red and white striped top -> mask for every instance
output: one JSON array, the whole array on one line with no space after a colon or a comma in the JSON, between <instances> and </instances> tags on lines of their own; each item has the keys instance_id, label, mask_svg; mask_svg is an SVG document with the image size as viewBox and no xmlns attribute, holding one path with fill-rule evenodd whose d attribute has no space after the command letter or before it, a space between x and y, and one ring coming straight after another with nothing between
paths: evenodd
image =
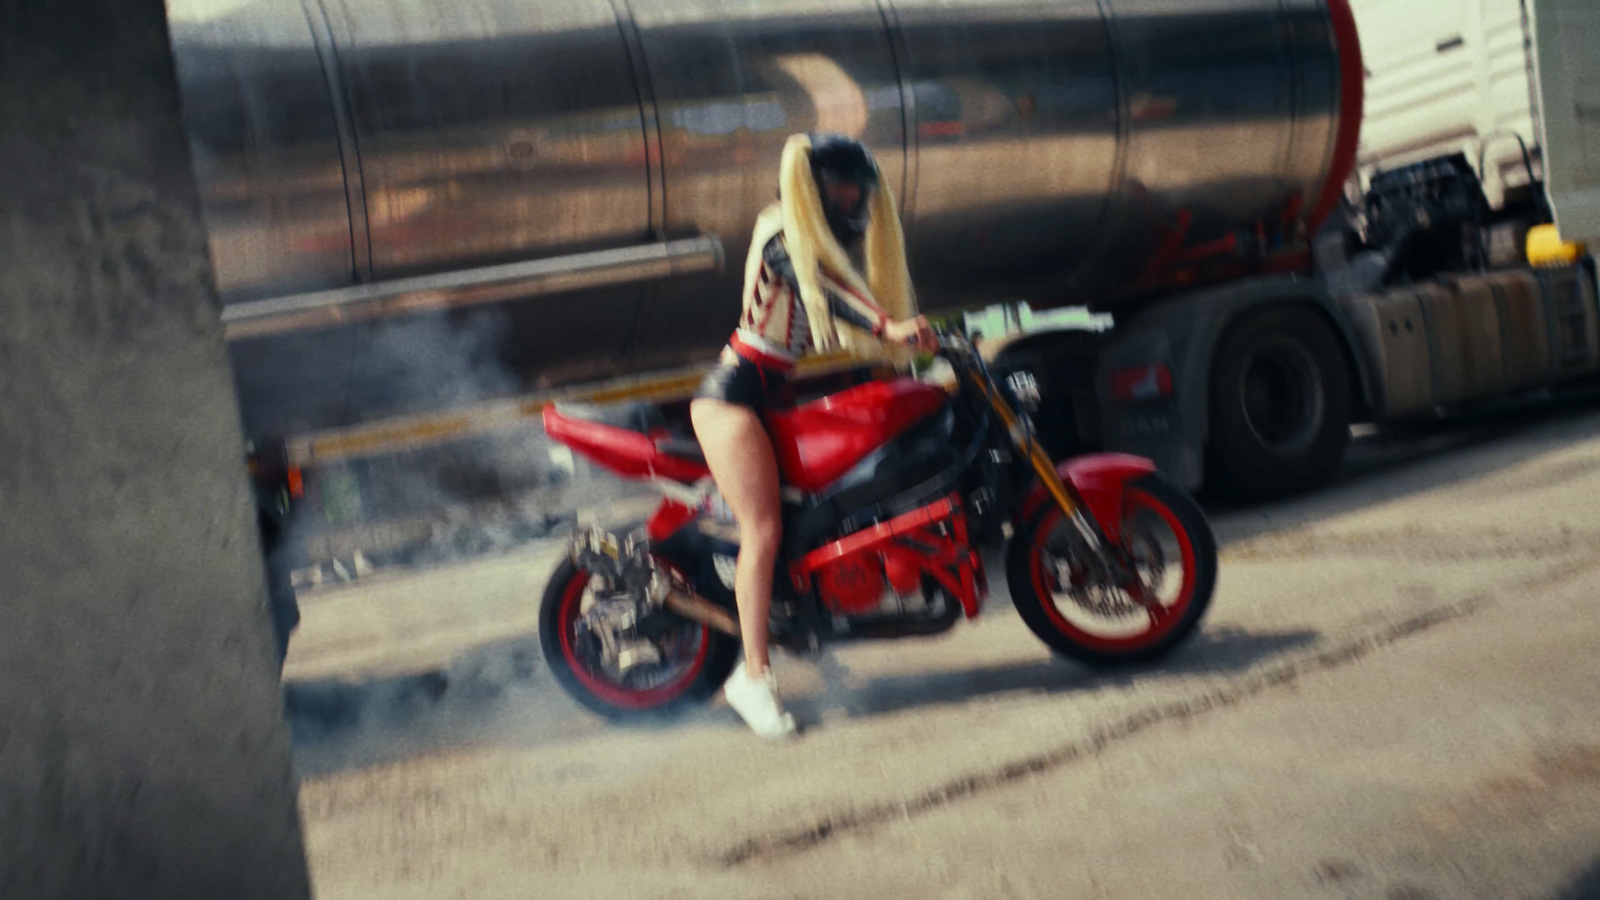
<instances>
[{"instance_id":1,"label":"red and white striped top","mask_svg":"<svg viewBox=\"0 0 1600 900\"><path fill-rule=\"evenodd\" d=\"M742 342L785 367L792 367L813 345L807 308L800 297L798 281L781 233L772 238L763 249L760 272L749 295L744 298L742 315L737 333ZM878 335L890 321L888 315L868 296L830 276L824 269L818 283L827 296L830 309L835 317Z\"/></svg>"}]
</instances>

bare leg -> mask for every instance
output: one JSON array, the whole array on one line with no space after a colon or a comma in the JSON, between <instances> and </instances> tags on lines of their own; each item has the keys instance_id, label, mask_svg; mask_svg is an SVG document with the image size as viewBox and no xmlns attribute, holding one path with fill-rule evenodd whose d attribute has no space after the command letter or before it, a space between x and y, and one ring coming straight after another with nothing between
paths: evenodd
<instances>
[{"instance_id":1,"label":"bare leg","mask_svg":"<svg viewBox=\"0 0 1600 900\"><path fill-rule=\"evenodd\" d=\"M781 513L777 465L770 440L757 414L745 407L708 398L698 398L691 402L691 419L713 478L739 525L740 547L736 568L735 585L747 670L754 677L764 676L769 666L768 639L773 573L781 539Z\"/></svg>"}]
</instances>

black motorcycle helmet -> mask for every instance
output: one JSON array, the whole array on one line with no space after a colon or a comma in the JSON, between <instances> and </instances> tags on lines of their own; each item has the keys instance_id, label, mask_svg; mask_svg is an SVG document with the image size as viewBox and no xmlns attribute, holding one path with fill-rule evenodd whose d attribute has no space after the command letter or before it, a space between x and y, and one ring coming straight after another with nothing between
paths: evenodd
<instances>
[{"instance_id":1,"label":"black motorcycle helmet","mask_svg":"<svg viewBox=\"0 0 1600 900\"><path fill-rule=\"evenodd\" d=\"M879 187L879 172L875 161L869 150L859 142L842 134L811 135L811 168L822 202L823 210L830 229L841 244L849 246L865 234L870 216L870 197ZM840 203L834 186L855 186L859 191L847 206Z\"/></svg>"}]
</instances>

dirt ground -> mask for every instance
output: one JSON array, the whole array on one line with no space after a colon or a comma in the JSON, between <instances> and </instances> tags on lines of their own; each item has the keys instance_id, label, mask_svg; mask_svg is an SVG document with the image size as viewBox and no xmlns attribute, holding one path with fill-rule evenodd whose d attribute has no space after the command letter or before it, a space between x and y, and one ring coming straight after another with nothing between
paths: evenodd
<instances>
[{"instance_id":1,"label":"dirt ground","mask_svg":"<svg viewBox=\"0 0 1600 900\"><path fill-rule=\"evenodd\" d=\"M777 659L782 688L807 731L796 743L770 747L747 733L722 702L674 721L621 729L578 708L557 688L537 650L536 602L560 550L547 544L471 563L307 592L286 675L308 848L318 898L704 897L1165 898L1600 898L1600 513L1600 412L1592 395L1533 410L1358 438L1337 484L1292 502L1210 511L1223 551L1217 599L1197 638L1161 666L1107 676L1052 657L1013 613L1000 577L984 617L940 638L851 646L813 660Z\"/></svg>"}]
</instances>

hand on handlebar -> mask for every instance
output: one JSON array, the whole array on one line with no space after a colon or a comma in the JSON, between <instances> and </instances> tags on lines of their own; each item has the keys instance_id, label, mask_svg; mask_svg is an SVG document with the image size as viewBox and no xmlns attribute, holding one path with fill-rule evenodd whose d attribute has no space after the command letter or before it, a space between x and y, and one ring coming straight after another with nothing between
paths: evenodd
<instances>
[{"instance_id":1,"label":"hand on handlebar","mask_svg":"<svg viewBox=\"0 0 1600 900\"><path fill-rule=\"evenodd\" d=\"M891 323L884 329L885 337L894 342L929 351L936 350L940 344L938 337L923 315L913 318Z\"/></svg>"}]
</instances>

